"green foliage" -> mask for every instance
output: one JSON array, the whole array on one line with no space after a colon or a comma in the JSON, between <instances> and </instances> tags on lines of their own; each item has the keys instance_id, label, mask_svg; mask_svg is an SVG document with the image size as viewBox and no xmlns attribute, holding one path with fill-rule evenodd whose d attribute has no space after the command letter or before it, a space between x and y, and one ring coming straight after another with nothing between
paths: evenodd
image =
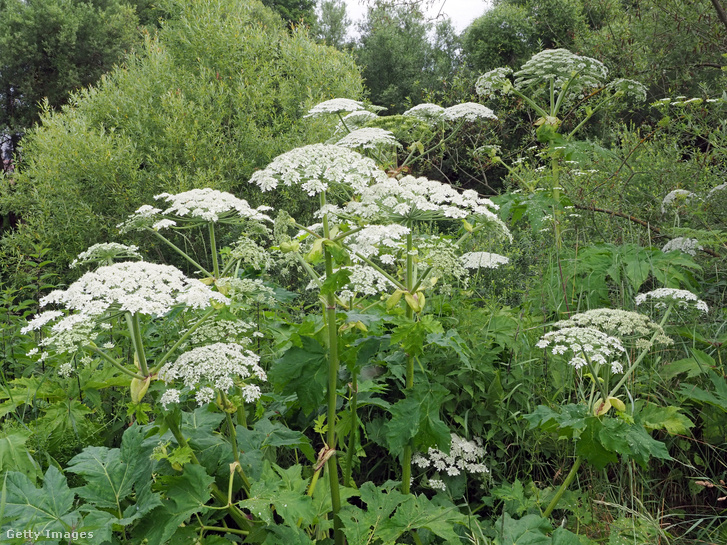
<instances>
[{"instance_id":1,"label":"green foliage","mask_svg":"<svg viewBox=\"0 0 727 545\"><path fill-rule=\"evenodd\" d=\"M374 8L369 8L367 18L361 26L360 42L355 52L357 60L363 69L362 74L369 90L372 103L386 108L389 113L401 113L410 105L421 103L427 89L436 88L440 79L451 75L456 62L454 58L457 42L452 26L446 22L439 24L436 29L437 48L430 43L427 35L431 28L418 6L376 4Z\"/></svg>"},{"instance_id":2,"label":"green foliage","mask_svg":"<svg viewBox=\"0 0 727 545\"><path fill-rule=\"evenodd\" d=\"M24 248L28 240L40 239L55 250L59 259L68 261L91 244L114 237L115 225L142 203L153 203L152 195L206 186L235 192L253 201L259 200L247 183L252 172L289 147L314 141L322 123L301 122L305 110L322 99L343 95L357 97L361 92L359 76L350 57L313 43L302 29L288 33L269 10L246 0L221 0L210 3L178 3L174 15L154 37L148 36L142 51L102 80L97 87L79 93L62 113L45 112L42 126L24 139L26 162L12 187L4 186L0 209L5 214L12 212L24 219L17 232L6 233L5 246ZM306 215L311 208L304 202L294 201L282 192L272 205L286 204L294 213Z\"/></svg>"},{"instance_id":3,"label":"green foliage","mask_svg":"<svg viewBox=\"0 0 727 545\"><path fill-rule=\"evenodd\" d=\"M10 133L23 132L39 120L39 103L45 100L55 109L67 102L69 93L96 82L106 72L123 60L125 54L140 43L137 31L138 20L132 8L125 2L117 0L51 0L40 2L24 2L20 0L5 0L2 4L2 23L0 27L0 49L3 53L0 62L0 127Z\"/></svg>"}]
</instances>

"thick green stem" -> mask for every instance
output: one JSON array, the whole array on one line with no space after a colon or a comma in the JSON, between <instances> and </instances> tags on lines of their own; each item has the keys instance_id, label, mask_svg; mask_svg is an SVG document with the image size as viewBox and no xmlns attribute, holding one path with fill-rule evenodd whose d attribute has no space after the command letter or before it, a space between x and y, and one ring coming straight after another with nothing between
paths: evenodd
<instances>
[{"instance_id":1,"label":"thick green stem","mask_svg":"<svg viewBox=\"0 0 727 545\"><path fill-rule=\"evenodd\" d=\"M129 376L143 381L146 377L142 376L127 369L117 361L94 345L88 345L92 350L106 361L125 374Z\"/></svg>"},{"instance_id":2,"label":"thick green stem","mask_svg":"<svg viewBox=\"0 0 727 545\"><path fill-rule=\"evenodd\" d=\"M402 485L401 489L403 494L410 494L412 448L411 441L404 447L402 463ZM411 232L407 233L406 264L406 289L410 291L416 281L414 268L413 249L413 238ZM407 391L414 387L414 357L410 354L406 354L406 378L405 387ZM413 320L413 309L408 304L406 307L406 316L408 320Z\"/></svg>"},{"instance_id":3,"label":"thick green stem","mask_svg":"<svg viewBox=\"0 0 727 545\"><path fill-rule=\"evenodd\" d=\"M220 272L218 258L218 254L216 245L216 241L214 223L208 223L208 228L210 241L211 251L213 266L213 274L214 278L219 278Z\"/></svg>"},{"instance_id":4,"label":"thick green stem","mask_svg":"<svg viewBox=\"0 0 727 545\"><path fill-rule=\"evenodd\" d=\"M544 519L545 518L549 517L552 512L556 507L561 498L572 482L575 478L578 470L582 462L581 456L577 456L575 462L566 478L546 509L543 514Z\"/></svg>"},{"instance_id":5,"label":"thick green stem","mask_svg":"<svg viewBox=\"0 0 727 545\"><path fill-rule=\"evenodd\" d=\"M351 479L352 473L353 455L357 448L357 436L358 432L357 413L357 393L358 389L357 378L357 374L353 373L351 385L351 397L350 401L351 421L352 422L346 456L346 463L344 475L344 482L346 486L355 487Z\"/></svg>"},{"instance_id":6,"label":"thick green stem","mask_svg":"<svg viewBox=\"0 0 727 545\"><path fill-rule=\"evenodd\" d=\"M233 451L233 455L236 463L235 469L241 478L245 489L245 492L249 494L251 484L240 464L239 455L239 449L237 443L235 426L230 413L225 410L226 419L230 442ZM224 405L227 404L228 400L224 392L221 392Z\"/></svg>"},{"instance_id":7,"label":"thick green stem","mask_svg":"<svg viewBox=\"0 0 727 545\"><path fill-rule=\"evenodd\" d=\"M327 293L325 299L325 314L328 338L328 384L327 433L327 444L329 449L336 449L336 436L335 432L336 422L337 392L337 384L339 365L338 342L338 333L336 325L336 301L334 293ZM336 545L343 545L345 541L338 513L340 509L340 496L338 472L338 465L334 454L326 462L329 475L332 509L332 514L334 518L334 537ZM324 245L324 254L326 277L330 278L333 273L333 257ZM324 238L330 239L330 228L327 214L324 214L323 219ZM325 209L326 201L326 195L323 191L320 196L321 209Z\"/></svg>"},{"instance_id":8,"label":"thick green stem","mask_svg":"<svg viewBox=\"0 0 727 545\"><path fill-rule=\"evenodd\" d=\"M125 315L136 357L142 376L147 377L149 374L143 343L140 322L138 314L133 314L128 311Z\"/></svg>"}]
</instances>

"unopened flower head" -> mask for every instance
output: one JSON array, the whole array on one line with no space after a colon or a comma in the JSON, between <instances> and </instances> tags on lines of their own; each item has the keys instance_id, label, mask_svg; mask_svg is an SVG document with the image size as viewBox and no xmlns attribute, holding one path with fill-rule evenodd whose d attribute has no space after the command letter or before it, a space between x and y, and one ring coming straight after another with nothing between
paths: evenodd
<instances>
[{"instance_id":1,"label":"unopened flower head","mask_svg":"<svg viewBox=\"0 0 727 545\"><path fill-rule=\"evenodd\" d=\"M353 131L339 140L336 145L352 149L362 148L365 149L378 149L382 147L402 147L390 131L384 129L371 127L365 127Z\"/></svg>"},{"instance_id":2,"label":"unopened flower head","mask_svg":"<svg viewBox=\"0 0 727 545\"><path fill-rule=\"evenodd\" d=\"M637 81L628 79L618 79L608 84L608 88L617 93L620 93L627 97L640 102L645 101L647 96L647 89L643 84Z\"/></svg>"},{"instance_id":3,"label":"unopened flower head","mask_svg":"<svg viewBox=\"0 0 727 545\"><path fill-rule=\"evenodd\" d=\"M664 214L671 209L677 208L681 205L688 203L691 199L695 197L695 194L689 191L681 189L677 189L668 193L662 200L661 211Z\"/></svg>"},{"instance_id":4,"label":"unopened flower head","mask_svg":"<svg viewBox=\"0 0 727 545\"><path fill-rule=\"evenodd\" d=\"M251 208L246 200L240 199L229 193L209 188L196 189L176 194L163 193L155 196L156 200L166 200L170 205L161 215L189 219L200 219L206 222L211 222L215 223L222 220L236 219L241 218L259 221L273 221L262 212L271 210L270 206L262 206L256 209Z\"/></svg>"},{"instance_id":5,"label":"unopened flower head","mask_svg":"<svg viewBox=\"0 0 727 545\"><path fill-rule=\"evenodd\" d=\"M404 112L402 115L412 117L414 117L431 125L440 122L443 118L445 110L442 106L430 103L423 103L415 106Z\"/></svg>"},{"instance_id":6,"label":"unopened flower head","mask_svg":"<svg viewBox=\"0 0 727 545\"><path fill-rule=\"evenodd\" d=\"M633 341L637 347L650 347L653 338L653 344L671 345L674 341L664 333L663 328L653 321L646 315L636 312L619 309L599 308L576 314L565 320L560 321L555 324L556 328L582 327L594 328L605 333L619 338L622 342Z\"/></svg>"},{"instance_id":7,"label":"unopened flower head","mask_svg":"<svg viewBox=\"0 0 727 545\"><path fill-rule=\"evenodd\" d=\"M258 304L269 305L276 304L275 291L271 288L265 285L262 280L258 279L240 278L225 277L218 280L216 284L219 290L225 295L234 303L240 303L250 305L256 305Z\"/></svg>"},{"instance_id":8,"label":"unopened flower head","mask_svg":"<svg viewBox=\"0 0 727 545\"><path fill-rule=\"evenodd\" d=\"M303 117L314 117L322 115L337 114L348 112L353 112L365 109L362 103L351 99L341 98L337 98L335 99L331 99L318 104L309 110L308 113Z\"/></svg>"},{"instance_id":9,"label":"unopened flower head","mask_svg":"<svg viewBox=\"0 0 727 545\"><path fill-rule=\"evenodd\" d=\"M471 102L466 102L446 108L444 112L444 117L446 120L453 121L463 120L471 122L482 120L497 120L497 117L492 110L480 104Z\"/></svg>"},{"instance_id":10,"label":"unopened flower head","mask_svg":"<svg viewBox=\"0 0 727 545\"><path fill-rule=\"evenodd\" d=\"M622 365L617 359L625 350L620 340L592 327L566 327L545 334L535 346L542 348L550 347L553 355L560 355L570 352L572 357L569 363L578 369L589 364L610 365L613 373L621 373L623 369Z\"/></svg>"},{"instance_id":11,"label":"unopened flower head","mask_svg":"<svg viewBox=\"0 0 727 545\"><path fill-rule=\"evenodd\" d=\"M122 244L112 242L110 243L102 243L96 244L90 247L85 251L80 253L74 261L70 264L70 268L74 268L79 265L88 263L99 264L107 264L115 259L143 259L138 251L138 247L133 245L129 246Z\"/></svg>"},{"instance_id":12,"label":"unopened flower head","mask_svg":"<svg viewBox=\"0 0 727 545\"><path fill-rule=\"evenodd\" d=\"M607 68L598 60L588 57L576 55L565 49L557 49L553 50L545 50L536 54L522 66L520 71L515 73L515 87L521 90L525 89L534 84L553 81L556 89L562 89L568 81L572 80L568 88L570 94L578 94L584 89L601 87L608 74Z\"/></svg>"},{"instance_id":13,"label":"unopened flower head","mask_svg":"<svg viewBox=\"0 0 727 545\"><path fill-rule=\"evenodd\" d=\"M426 455L417 454L412 458L412 463L423 469L432 468L441 475L456 476L463 472L477 474L490 473L484 462L485 450L481 438L476 437L472 442L452 433L450 450L448 454L434 448L429 448Z\"/></svg>"},{"instance_id":14,"label":"unopened flower head","mask_svg":"<svg viewBox=\"0 0 727 545\"><path fill-rule=\"evenodd\" d=\"M698 251L703 249L698 240L693 238L677 237L666 243L662 249L662 252L667 253L673 251L679 251L695 257Z\"/></svg>"},{"instance_id":15,"label":"unopened flower head","mask_svg":"<svg viewBox=\"0 0 727 545\"><path fill-rule=\"evenodd\" d=\"M88 272L64 290L56 290L41 299L40 305L58 304L87 317L97 317L112 309L137 314L161 316L170 311L174 305L186 304L195 308L205 308L215 301L226 303L227 299L222 295L212 291L198 280L188 278L179 270L172 266L143 262L123 262L101 267L95 271ZM37 317L32 323L34 330L43 325L41 317ZM60 324L70 319L72 315L65 318L53 327L61 327Z\"/></svg>"},{"instance_id":16,"label":"unopened flower head","mask_svg":"<svg viewBox=\"0 0 727 545\"><path fill-rule=\"evenodd\" d=\"M648 301L655 303L655 308L662 309L672 304L681 308L688 308L692 307L704 313L708 313L708 307L706 303L698 298L695 294L687 290L668 288L660 288L649 292L638 294L635 299L636 306L642 305Z\"/></svg>"},{"instance_id":17,"label":"unopened flower head","mask_svg":"<svg viewBox=\"0 0 727 545\"><path fill-rule=\"evenodd\" d=\"M459 257L464 267L469 269L488 268L494 269L499 267L502 265L509 263L509 258L498 254L486 252L468 252Z\"/></svg>"},{"instance_id":18,"label":"unopened flower head","mask_svg":"<svg viewBox=\"0 0 727 545\"><path fill-rule=\"evenodd\" d=\"M254 173L250 182L259 186L262 191L272 191L281 183L287 186L298 186L311 196L319 194L332 186L342 186L360 192L372 182L387 179L386 175L373 160L366 158L354 151L340 146L320 144L314 144L292 150L277 157L264 169Z\"/></svg>"},{"instance_id":19,"label":"unopened flower head","mask_svg":"<svg viewBox=\"0 0 727 545\"><path fill-rule=\"evenodd\" d=\"M255 324L241 320L217 320L213 321L207 321L193 331L189 338L189 344L196 346L211 344L224 341L233 342L241 345L245 345L250 343L249 335L256 329Z\"/></svg>"},{"instance_id":20,"label":"unopened flower head","mask_svg":"<svg viewBox=\"0 0 727 545\"><path fill-rule=\"evenodd\" d=\"M513 75L513 70L508 67L496 68L480 76L476 83L476 90L477 94L486 99L495 94L501 94L506 95L511 93L513 86L509 76Z\"/></svg>"},{"instance_id":21,"label":"unopened flower head","mask_svg":"<svg viewBox=\"0 0 727 545\"><path fill-rule=\"evenodd\" d=\"M266 381L266 373L259 365L259 357L251 351L236 343L217 343L195 348L184 353L174 362L165 364L159 372L159 378L168 384L180 380L189 391L199 390L206 387L228 393L233 386L241 386L252 380Z\"/></svg>"}]
</instances>

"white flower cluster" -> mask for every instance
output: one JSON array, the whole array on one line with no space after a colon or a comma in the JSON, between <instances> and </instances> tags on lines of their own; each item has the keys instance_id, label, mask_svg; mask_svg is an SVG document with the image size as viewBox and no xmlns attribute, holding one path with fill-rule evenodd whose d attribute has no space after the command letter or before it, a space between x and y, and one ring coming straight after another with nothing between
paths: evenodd
<instances>
[{"instance_id":1,"label":"white flower cluster","mask_svg":"<svg viewBox=\"0 0 727 545\"><path fill-rule=\"evenodd\" d=\"M402 147L391 132L380 128L366 127L354 130L339 140L336 145L352 149L360 148L367 149L377 149L384 146Z\"/></svg>"},{"instance_id":2,"label":"white flower cluster","mask_svg":"<svg viewBox=\"0 0 727 545\"><path fill-rule=\"evenodd\" d=\"M507 95L512 92L513 85L509 78L513 74L513 70L508 67L500 67L487 72L479 77L475 87L477 94L486 99L497 93Z\"/></svg>"},{"instance_id":3,"label":"white flower cluster","mask_svg":"<svg viewBox=\"0 0 727 545\"><path fill-rule=\"evenodd\" d=\"M662 200L661 209L662 214L665 214L669 209L677 207L682 204L688 203L695 195L694 193L681 189L677 189L668 193Z\"/></svg>"},{"instance_id":4,"label":"white flower cluster","mask_svg":"<svg viewBox=\"0 0 727 545\"><path fill-rule=\"evenodd\" d=\"M337 98L335 99L331 99L318 104L309 110L307 114L303 117L314 117L322 115L337 114L345 112L353 112L365 109L362 103L351 99L341 98Z\"/></svg>"},{"instance_id":5,"label":"white flower cluster","mask_svg":"<svg viewBox=\"0 0 727 545\"><path fill-rule=\"evenodd\" d=\"M187 278L184 274L173 266L143 262L124 262L102 267L94 271L88 272L64 290L55 290L40 300L40 307L58 303L77 313L65 317L53 326L53 332L72 330L86 322L92 321L112 309L133 314L164 315L176 305L183 304L199 309L209 306L212 301L227 303L227 298L211 290L199 280ZM60 311L47 311L37 316L22 329L23 333L37 329L63 315Z\"/></svg>"},{"instance_id":6,"label":"white flower cluster","mask_svg":"<svg viewBox=\"0 0 727 545\"><path fill-rule=\"evenodd\" d=\"M230 254L230 258L234 260L240 260L243 265L249 266L257 270L261 270L270 265L272 261L268 252L254 241L248 237L243 236L235 242Z\"/></svg>"},{"instance_id":7,"label":"white flower cluster","mask_svg":"<svg viewBox=\"0 0 727 545\"><path fill-rule=\"evenodd\" d=\"M680 251L695 257L698 251L703 249L698 240L693 238L677 237L666 243L662 249L662 252Z\"/></svg>"},{"instance_id":8,"label":"white flower cluster","mask_svg":"<svg viewBox=\"0 0 727 545\"><path fill-rule=\"evenodd\" d=\"M277 157L264 169L254 173L249 182L259 186L262 191L272 191L281 183L287 186L300 186L308 195L313 196L327 190L330 185L342 185L347 186L357 192L361 191L373 181L380 181L387 178L385 172L378 168L374 161L364 157L356 152L340 146L320 144L314 144L292 150Z\"/></svg>"},{"instance_id":9,"label":"white flower cluster","mask_svg":"<svg viewBox=\"0 0 727 545\"><path fill-rule=\"evenodd\" d=\"M138 247L134 245L129 246L122 244L111 242L109 243L99 243L90 247L85 251L80 253L70 264L70 268L72 269L81 264L89 263L100 264L105 264L110 260L121 258L126 259L143 259L138 251Z\"/></svg>"},{"instance_id":10,"label":"white flower cluster","mask_svg":"<svg viewBox=\"0 0 727 545\"><path fill-rule=\"evenodd\" d=\"M345 289L340 292L339 296L342 300L347 301L353 299L359 295L375 295L388 292L395 285L377 270L367 265L352 265L342 268L351 271L351 275Z\"/></svg>"},{"instance_id":11,"label":"white flower cluster","mask_svg":"<svg viewBox=\"0 0 727 545\"><path fill-rule=\"evenodd\" d=\"M472 122L484 119L489 119L496 120L498 119L492 110L480 104L471 102L466 102L449 107L444 110L444 119L451 121L463 120Z\"/></svg>"},{"instance_id":12,"label":"white flower cluster","mask_svg":"<svg viewBox=\"0 0 727 545\"><path fill-rule=\"evenodd\" d=\"M649 292L640 294L635 297L635 302L637 306L643 304L650 299L656 302L655 307L659 309L666 308L668 304L672 304L676 303L680 308L687 308L692 306L701 312L708 313L708 307L706 303L698 298L695 294L687 290L676 289L672 288L660 288Z\"/></svg>"},{"instance_id":13,"label":"white flower cluster","mask_svg":"<svg viewBox=\"0 0 727 545\"><path fill-rule=\"evenodd\" d=\"M592 327L566 327L545 334L536 345L539 348L551 347L551 352L555 355L561 355L570 351L573 356L569 362L576 370L586 366L589 362L601 365L610 365L613 373L623 373L622 363L612 357L625 353L625 349L618 338L606 334Z\"/></svg>"},{"instance_id":14,"label":"white flower cluster","mask_svg":"<svg viewBox=\"0 0 727 545\"><path fill-rule=\"evenodd\" d=\"M647 94L647 89L643 84L637 81L628 79L618 79L609 83L607 87L617 93L620 93L635 100L642 102L646 100Z\"/></svg>"},{"instance_id":15,"label":"white flower cluster","mask_svg":"<svg viewBox=\"0 0 727 545\"><path fill-rule=\"evenodd\" d=\"M423 469L431 468L440 474L445 474L451 477L459 475L463 472L467 472L475 474L481 474L490 473L483 461L486 452L481 438L477 437L473 441L469 441L453 433L451 433L451 446L449 455L435 448L429 448L426 455L416 454L412 460L413 464ZM444 490L443 483L440 479L429 479L429 486Z\"/></svg>"},{"instance_id":16,"label":"white flower cluster","mask_svg":"<svg viewBox=\"0 0 727 545\"><path fill-rule=\"evenodd\" d=\"M486 252L468 252L459 257L464 267L469 269L488 268L493 269L505 264L509 263L509 258L498 254Z\"/></svg>"},{"instance_id":17,"label":"white flower cluster","mask_svg":"<svg viewBox=\"0 0 727 545\"><path fill-rule=\"evenodd\" d=\"M545 50L536 54L522 66L520 71L515 73L515 86L519 89L525 89L534 84L552 80L557 89L562 89L569 80L573 79L569 86L569 93L578 94L584 89L600 87L608 74L607 68L598 60L588 57L576 55L565 49L556 49L552 50Z\"/></svg>"},{"instance_id":18,"label":"white flower cluster","mask_svg":"<svg viewBox=\"0 0 727 545\"><path fill-rule=\"evenodd\" d=\"M191 391L198 390L197 401L201 405L212 400L214 396L213 388L228 393L233 386L240 385L241 392L246 402L254 402L261 394L259 387L253 384L243 384L242 381L255 378L261 381L266 381L266 373L259 365L259 357L239 344L233 343L216 343L209 345L195 348L183 354L173 363L166 363L159 372L159 379L168 384L176 380L181 380L185 387ZM167 390L162 396L161 401L165 408L170 403L179 401L179 390L173 388Z\"/></svg>"},{"instance_id":19,"label":"white flower cluster","mask_svg":"<svg viewBox=\"0 0 727 545\"><path fill-rule=\"evenodd\" d=\"M176 226L179 221L199 221L215 223L224 220L236 220L240 218L257 221L272 221L264 212L272 209L267 206L252 208L245 199L240 199L229 193L208 188L192 190L176 194L163 193L155 196L156 200L164 200L171 204L165 211L148 205L142 206L124 222L118 225L121 232L144 229L150 226L155 230L161 230ZM174 219L164 216L172 216Z\"/></svg>"},{"instance_id":20,"label":"white flower cluster","mask_svg":"<svg viewBox=\"0 0 727 545\"><path fill-rule=\"evenodd\" d=\"M374 256L387 255L398 250L404 246L404 239L410 231L408 227L398 224L392 224L390 225L369 225L351 235L347 240L347 245L355 252L366 258Z\"/></svg>"},{"instance_id":21,"label":"white flower cluster","mask_svg":"<svg viewBox=\"0 0 727 545\"><path fill-rule=\"evenodd\" d=\"M435 124L441 121L444 115L445 109L441 106L430 103L423 103L415 106L404 112L402 115L416 118L429 124Z\"/></svg>"},{"instance_id":22,"label":"white flower cluster","mask_svg":"<svg viewBox=\"0 0 727 545\"><path fill-rule=\"evenodd\" d=\"M674 341L664 333L663 328L641 313L619 309L599 308L576 314L567 319L554 323L555 327L562 329L571 327L594 328L611 335L619 337L622 341L635 338L636 347L648 347L652 336L654 344L671 345Z\"/></svg>"},{"instance_id":23,"label":"white flower cluster","mask_svg":"<svg viewBox=\"0 0 727 545\"><path fill-rule=\"evenodd\" d=\"M218 280L216 284L219 290L233 302L248 304L257 304L270 305L275 304L275 293L273 289L267 286L259 279L254 279L226 277Z\"/></svg>"},{"instance_id":24,"label":"white flower cluster","mask_svg":"<svg viewBox=\"0 0 727 545\"><path fill-rule=\"evenodd\" d=\"M402 222L418 220L425 221L444 219L463 219L473 215L481 216L494 223L509 237L509 231L493 211L498 208L491 200L481 197L473 190L458 191L449 185L422 177L405 176L400 180L393 178L387 178L367 188L361 193L360 200L349 203L344 209L347 214L368 219L380 217Z\"/></svg>"},{"instance_id":25,"label":"white flower cluster","mask_svg":"<svg viewBox=\"0 0 727 545\"><path fill-rule=\"evenodd\" d=\"M216 320L206 322L193 331L189 338L189 344L196 346L211 344L224 341L233 341L239 344L245 345L251 342L248 335L257 328L255 324L241 320Z\"/></svg>"}]
</instances>

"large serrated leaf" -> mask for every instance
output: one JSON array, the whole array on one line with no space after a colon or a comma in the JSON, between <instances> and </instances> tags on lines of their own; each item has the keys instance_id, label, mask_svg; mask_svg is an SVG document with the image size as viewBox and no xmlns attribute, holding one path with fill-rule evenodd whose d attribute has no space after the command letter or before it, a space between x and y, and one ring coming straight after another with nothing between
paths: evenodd
<instances>
[{"instance_id":1,"label":"large serrated leaf","mask_svg":"<svg viewBox=\"0 0 727 545\"><path fill-rule=\"evenodd\" d=\"M324 401L327 385L327 373L328 369L325 349L314 339L310 337L301 337L302 347L292 347L280 358L275 361L268 375L270 381L285 394L295 392L303 410L306 414L310 414L319 408Z\"/></svg>"},{"instance_id":2,"label":"large serrated leaf","mask_svg":"<svg viewBox=\"0 0 727 545\"><path fill-rule=\"evenodd\" d=\"M50 466L44 477L42 488L38 489L23 473L12 471L7 473L3 492L6 496L3 526L12 521L12 528L45 532L49 531L62 532L68 531L71 527L76 527L81 518L80 512L73 509L75 494L69 488L65 478L55 466Z\"/></svg>"}]
</instances>

